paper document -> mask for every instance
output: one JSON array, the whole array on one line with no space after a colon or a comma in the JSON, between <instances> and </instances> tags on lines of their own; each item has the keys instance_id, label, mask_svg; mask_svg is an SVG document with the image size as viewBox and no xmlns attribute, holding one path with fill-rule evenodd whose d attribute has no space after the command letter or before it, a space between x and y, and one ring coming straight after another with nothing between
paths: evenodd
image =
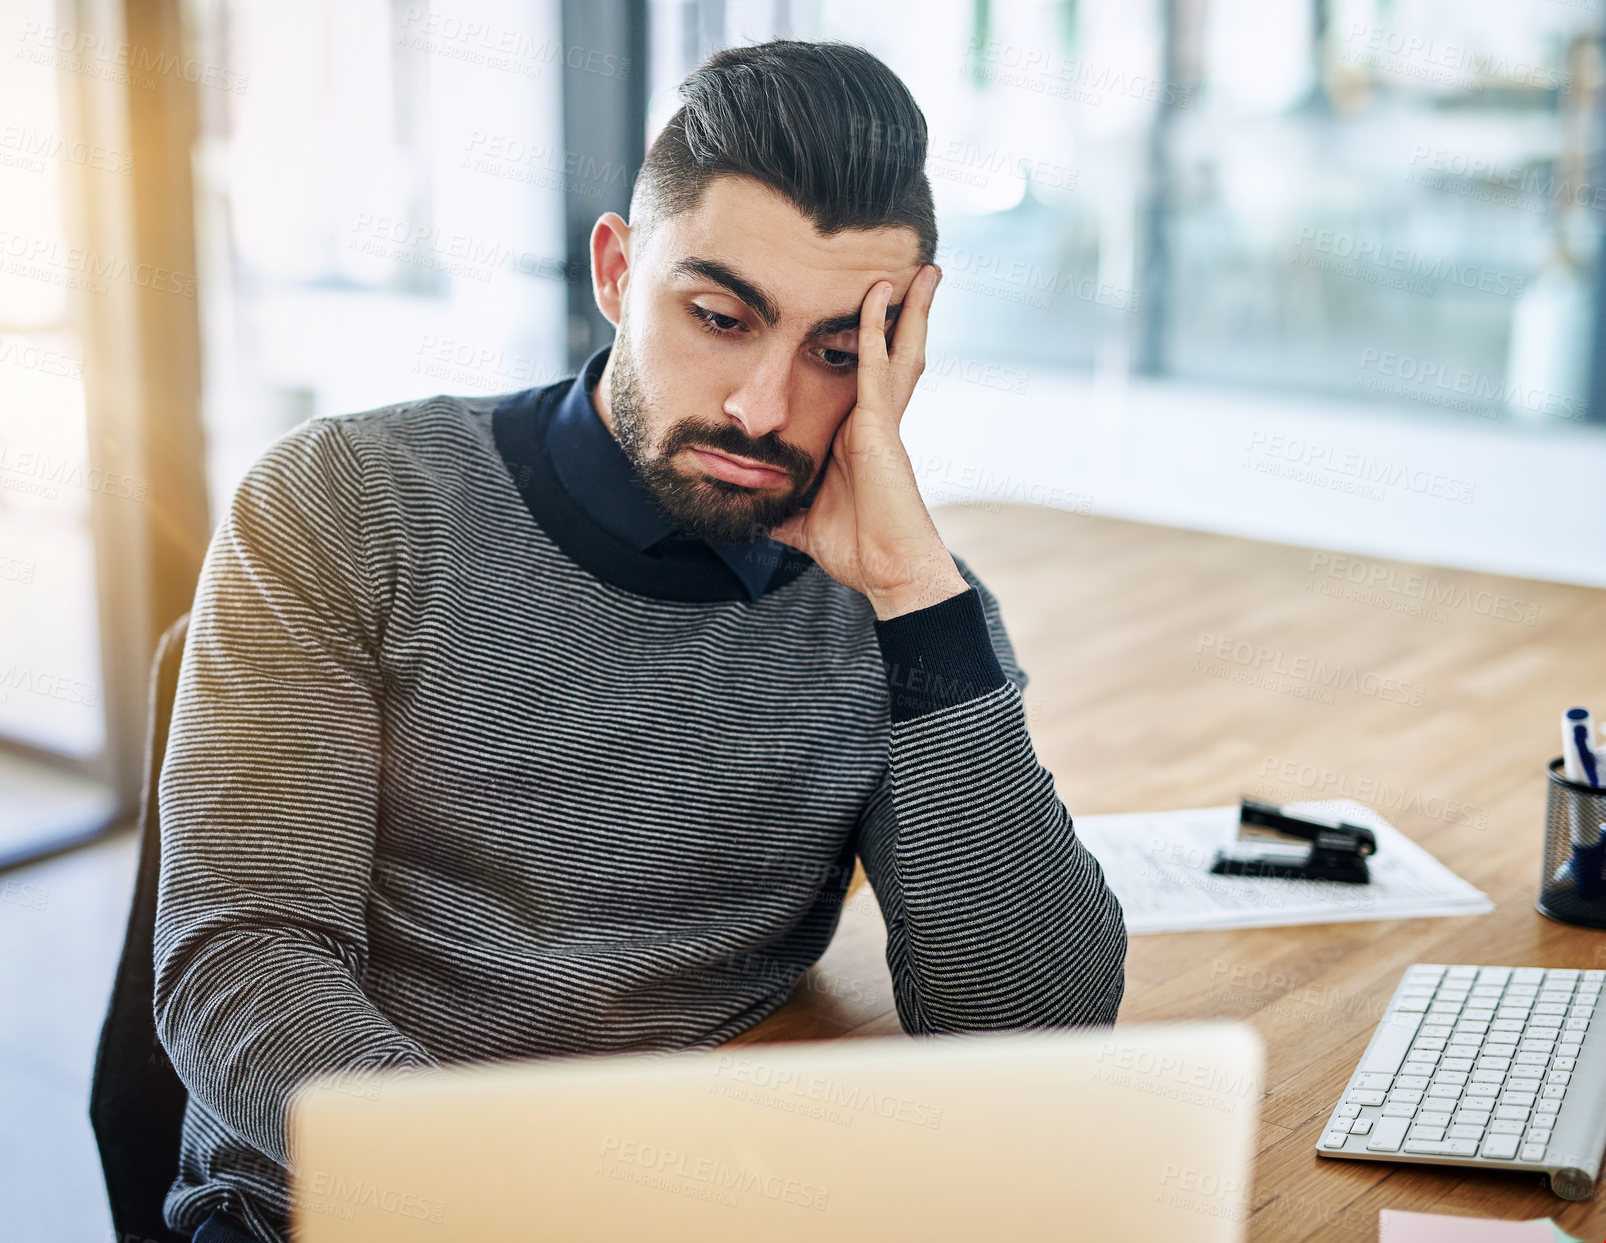
<instances>
[{"instance_id":1,"label":"paper document","mask_svg":"<svg viewBox=\"0 0 1606 1243\"><path fill-rule=\"evenodd\" d=\"M1565 1233L1548 1218L1521 1222L1446 1216L1384 1209L1379 1214L1379 1243L1579 1243L1574 1236Z\"/></svg>"},{"instance_id":2,"label":"paper document","mask_svg":"<svg viewBox=\"0 0 1606 1243\"><path fill-rule=\"evenodd\" d=\"M1368 808L1347 799L1286 804L1291 814L1314 813L1339 818L1375 831L1378 851L1367 860L1371 878L1369 884L1215 875L1208 871L1218 850L1236 842L1239 808L1235 806L1143 813L1075 816L1074 829L1102 866L1111 889L1122 904L1130 934L1487 913L1495 908L1486 895L1458 876Z\"/></svg>"}]
</instances>

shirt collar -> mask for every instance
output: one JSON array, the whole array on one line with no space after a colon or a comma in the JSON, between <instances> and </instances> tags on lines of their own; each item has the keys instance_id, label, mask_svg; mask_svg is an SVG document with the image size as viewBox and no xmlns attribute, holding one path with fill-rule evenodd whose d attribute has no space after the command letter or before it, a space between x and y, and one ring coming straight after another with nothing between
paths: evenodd
<instances>
[{"instance_id":1,"label":"shirt collar","mask_svg":"<svg viewBox=\"0 0 1606 1243\"><path fill-rule=\"evenodd\" d=\"M547 446L555 473L568 495L595 523L636 551L644 552L667 540L660 551L668 557L687 540L654 506L631 463L596 410L591 397L611 351L611 344L593 353L566 392L548 426ZM766 536L749 545L701 541L739 577L751 599L762 597L786 546Z\"/></svg>"}]
</instances>

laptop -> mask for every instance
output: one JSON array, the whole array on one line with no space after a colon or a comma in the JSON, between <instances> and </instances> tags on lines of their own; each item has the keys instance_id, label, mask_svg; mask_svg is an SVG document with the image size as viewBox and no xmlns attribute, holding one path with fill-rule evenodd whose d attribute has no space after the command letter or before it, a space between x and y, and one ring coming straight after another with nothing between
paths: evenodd
<instances>
[{"instance_id":1,"label":"laptop","mask_svg":"<svg viewBox=\"0 0 1606 1243\"><path fill-rule=\"evenodd\" d=\"M1064 1238L1174 1239L1218 1243L1244 1239L1263 1062L1261 1040L1247 1024L1216 1022L1081 1030L726 1046L707 1052L568 1058L314 1080L298 1091L290 1110L294 1218L298 1243L521 1240L610 1243L646 1240L951 1240Z\"/></svg>"}]
</instances>

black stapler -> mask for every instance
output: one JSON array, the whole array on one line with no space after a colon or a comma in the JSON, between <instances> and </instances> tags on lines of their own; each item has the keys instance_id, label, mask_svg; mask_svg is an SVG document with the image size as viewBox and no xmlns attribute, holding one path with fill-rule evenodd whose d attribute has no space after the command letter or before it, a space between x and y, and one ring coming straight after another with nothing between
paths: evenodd
<instances>
[{"instance_id":1,"label":"black stapler","mask_svg":"<svg viewBox=\"0 0 1606 1243\"><path fill-rule=\"evenodd\" d=\"M1241 801L1239 843L1264 843L1268 847L1262 854L1218 851L1210 872L1221 875L1306 879L1365 884L1370 880L1366 857L1376 853L1376 834L1364 827L1311 814L1291 815L1280 806L1244 797Z\"/></svg>"}]
</instances>

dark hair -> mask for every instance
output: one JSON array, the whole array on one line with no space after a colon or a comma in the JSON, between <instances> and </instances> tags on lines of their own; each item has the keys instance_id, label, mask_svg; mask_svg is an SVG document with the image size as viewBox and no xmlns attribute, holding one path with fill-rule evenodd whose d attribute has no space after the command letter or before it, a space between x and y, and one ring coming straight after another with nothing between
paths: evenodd
<instances>
[{"instance_id":1,"label":"dark hair","mask_svg":"<svg viewBox=\"0 0 1606 1243\"><path fill-rule=\"evenodd\" d=\"M906 86L880 59L864 49L847 43L774 40L756 45L724 49L710 56L679 87L685 104L670 118L646 155L634 189L633 208L648 232L661 220L696 208L709 181L722 174L750 177L782 194L826 237L852 228L907 227L917 233L920 263L935 259L937 232L931 189L924 169L928 140L925 119Z\"/></svg>"}]
</instances>

